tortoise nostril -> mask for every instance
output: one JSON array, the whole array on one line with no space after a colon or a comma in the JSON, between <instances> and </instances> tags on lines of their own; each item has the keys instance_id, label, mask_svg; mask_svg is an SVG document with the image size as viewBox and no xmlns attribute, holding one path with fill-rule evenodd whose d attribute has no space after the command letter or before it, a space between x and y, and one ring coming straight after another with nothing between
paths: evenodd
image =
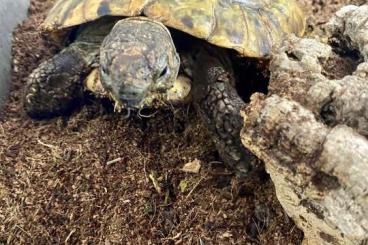
<instances>
[{"instance_id":1,"label":"tortoise nostril","mask_svg":"<svg viewBox=\"0 0 368 245\"><path fill-rule=\"evenodd\" d=\"M108 75L108 73L109 73L107 68L105 66L101 65L101 69L102 73Z\"/></svg>"}]
</instances>

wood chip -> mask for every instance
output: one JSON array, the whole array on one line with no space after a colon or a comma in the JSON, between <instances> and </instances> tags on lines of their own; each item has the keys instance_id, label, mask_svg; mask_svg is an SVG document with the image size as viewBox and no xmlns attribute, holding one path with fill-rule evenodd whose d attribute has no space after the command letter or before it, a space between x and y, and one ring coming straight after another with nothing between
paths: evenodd
<instances>
[{"instance_id":1,"label":"wood chip","mask_svg":"<svg viewBox=\"0 0 368 245\"><path fill-rule=\"evenodd\" d=\"M188 173L199 173L201 166L201 161L197 159L194 160L185 164L181 170Z\"/></svg>"}]
</instances>

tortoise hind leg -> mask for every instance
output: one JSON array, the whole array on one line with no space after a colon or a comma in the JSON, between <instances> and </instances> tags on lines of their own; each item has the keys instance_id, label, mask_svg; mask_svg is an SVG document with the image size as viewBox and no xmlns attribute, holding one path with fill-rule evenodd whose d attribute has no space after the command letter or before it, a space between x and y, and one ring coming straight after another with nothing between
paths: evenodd
<instances>
[{"instance_id":1,"label":"tortoise hind leg","mask_svg":"<svg viewBox=\"0 0 368 245\"><path fill-rule=\"evenodd\" d=\"M89 66L85 60L83 53L80 49L77 44L72 44L61 52L50 59L43 62L31 73L27 80L27 84L25 88L24 101L24 109L29 116L36 119L49 118L55 116L61 115L70 111L75 107L81 97L82 98L83 91L81 78L90 71Z\"/></svg>"},{"instance_id":2,"label":"tortoise hind leg","mask_svg":"<svg viewBox=\"0 0 368 245\"><path fill-rule=\"evenodd\" d=\"M243 124L243 120L240 114L240 110L246 105L239 96L233 84L235 80L233 76L230 62L223 62L227 61L225 52L218 50L210 54L205 47L197 54L193 71L193 98L195 105L206 125L210 130L221 158L224 162L241 175L246 175L251 169L255 158L242 144L240 138L240 133Z\"/></svg>"}]
</instances>

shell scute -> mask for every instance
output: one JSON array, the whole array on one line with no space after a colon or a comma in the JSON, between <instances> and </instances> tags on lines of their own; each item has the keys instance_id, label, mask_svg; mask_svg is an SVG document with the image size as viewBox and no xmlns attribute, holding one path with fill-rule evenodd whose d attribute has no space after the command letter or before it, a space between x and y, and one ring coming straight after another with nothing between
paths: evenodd
<instances>
[{"instance_id":1,"label":"shell scute","mask_svg":"<svg viewBox=\"0 0 368 245\"><path fill-rule=\"evenodd\" d=\"M43 25L44 30L53 32L92 21L104 16L120 16L125 17L143 15L162 22L166 26L174 28L219 46L236 50L243 56L264 57L270 53L273 44L277 43L288 33L293 33L300 36L304 33L306 18L301 8L295 0L58 0L51 10Z\"/></svg>"}]
</instances>

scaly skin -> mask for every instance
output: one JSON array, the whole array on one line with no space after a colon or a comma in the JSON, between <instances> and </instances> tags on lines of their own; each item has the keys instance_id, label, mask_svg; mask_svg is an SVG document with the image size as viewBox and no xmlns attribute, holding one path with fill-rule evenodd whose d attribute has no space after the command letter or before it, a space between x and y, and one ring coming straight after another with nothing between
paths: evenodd
<instances>
[{"instance_id":1,"label":"scaly skin","mask_svg":"<svg viewBox=\"0 0 368 245\"><path fill-rule=\"evenodd\" d=\"M71 112L83 98L83 87L82 82L85 77L98 62L99 47L104 38L110 30L115 22L110 20L102 20L91 24L78 30L76 40L69 46L65 48L58 54L42 63L29 75L25 89L24 100L24 108L26 113L31 117L37 119L49 118Z\"/></svg>"},{"instance_id":2,"label":"scaly skin","mask_svg":"<svg viewBox=\"0 0 368 245\"><path fill-rule=\"evenodd\" d=\"M111 31L105 38L101 45L100 54L100 70L101 84L114 100L118 104L129 109L140 109L147 106L147 100L161 94L166 94L167 90L172 87L177 77L180 64L180 60L178 55L169 30L161 23L144 17L134 17L121 20L117 22Z\"/></svg>"},{"instance_id":3,"label":"scaly skin","mask_svg":"<svg viewBox=\"0 0 368 245\"><path fill-rule=\"evenodd\" d=\"M203 47L196 55L193 65L193 85L192 96L196 107L204 122L211 132L215 143L220 155L224 162L236 171L239 175L246 175L252 168L252 163L255 159L253 155L246 149L242 145L240 139L240 133L243 124L243 120L240 114L240 110L244 108L245 104L238 94L234 85L235 81L230 62L228 59L226 51L220 50L213 47Z\"/></svg>"},{"instance_id":4,"label":"scaly skin","mask_svg":"<svg viewBox=\"0 0 368 245\"><path fill-rule=\"evenodd\" d=\"M84 75L88 73L90 69L88 65L84 60L82 56L83 53L74 45L61 52L52 58L40 64L38 68L33 71L29 76L25 90L24 107L25 110L28 115L33 118L48 118L64 114L70 112L77 105L79 100L83 97L83 91L81 79Z\"/></svg>"}]
</instances>

